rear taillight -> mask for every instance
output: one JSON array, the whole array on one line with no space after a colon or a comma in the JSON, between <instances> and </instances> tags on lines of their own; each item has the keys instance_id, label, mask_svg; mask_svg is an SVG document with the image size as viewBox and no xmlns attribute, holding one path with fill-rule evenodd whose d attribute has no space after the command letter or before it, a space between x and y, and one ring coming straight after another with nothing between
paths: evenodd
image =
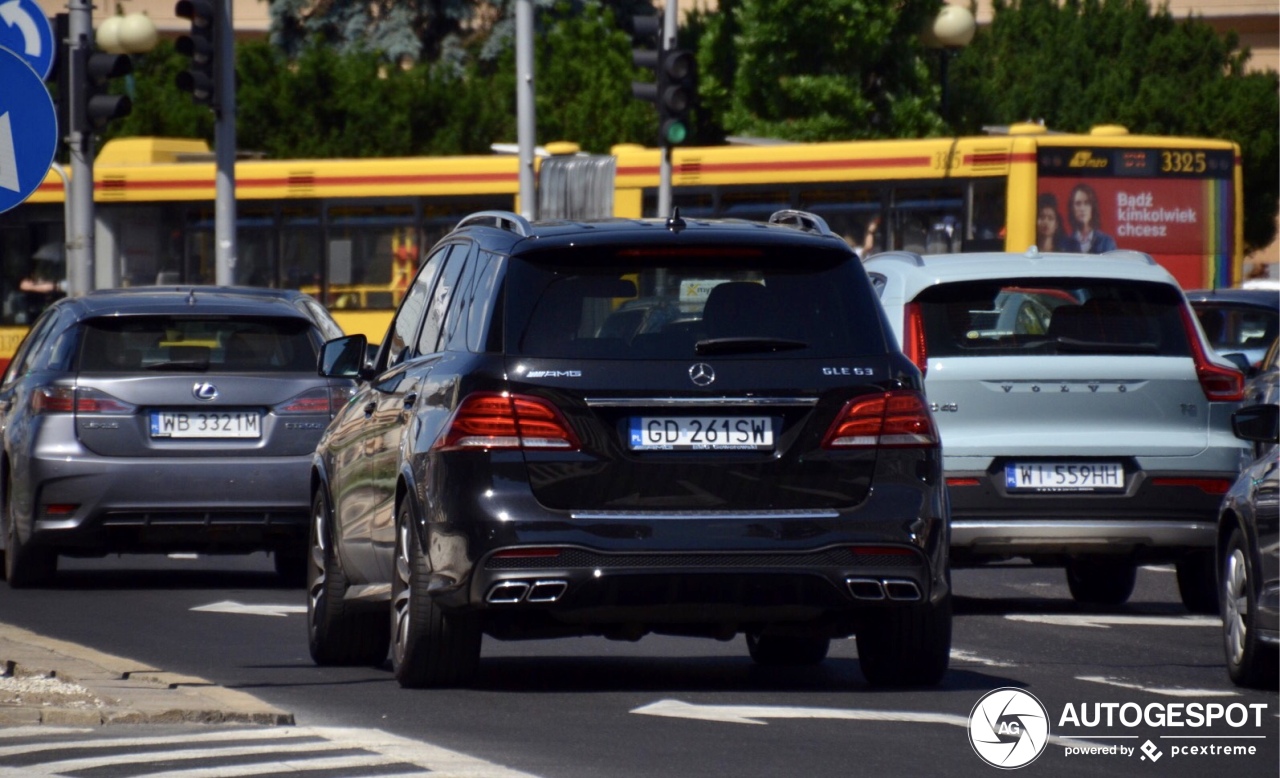
<instances>
[{"instance_id":1,"label":"rear taillight","mask_svg":"<svg viewBox=\"0 0 1280 778\"><path fill-rule=\"evenodd\" d=\"M1236 402L1244 399L1244 376L1239 370L1212 362L1202 341L1190 307L1184 305L1180 311L1191 348L1198 379L1207 400L1221 402Z\"/></svg>"},{"instance_id":2,"label":"rear taillight","mask_svg":"<svg viewBox=\"0 0 1280 778\"><path fill-rule=\"evenodd\" d=\"M828 431L822 448L843 449L886 447L933 447L938 445L939 439L934 423L921 394L912 390L897 390L875 395L857 398L848 402Z\"/></svg>"},{"instance_id":3,"label":"rear taillight","mask_svg":"<svg viewBox=\"0 0 1280 778\"><path fill-rule=\"evenodd\" d=\"M907 303L904 310L904 326L902 347L906 355L920 370L923 376L927 370L927 352L922 310L919 302Z\"/></svg>"},{"instance_id":4,"label":"rear taillight","mask_svg":"<svg viewBox=\"0 0 1280 778\"><path fill-rule=\"evenodd\" d=\"M29 400L32 414L73 413L118 414L131 414L136 412L136 406L119 400L101 391L82 387L52 386L44 386L34 389Z\"/></svg>"},{"instance_id":5,"label":"rear taillight","mask_svg":"<svg viewBox=\"0 0 1280 778\"><path fill-rule=\"evenodd\" d=\"M274 407L273 411L277 414L327 414L332 418L336 413L349 399L351 395L351 390L337 387L319 387L302 393Z\"/></svg>"},{"instance_id":6,"label":"rear taillight","mask_svg":"<svg viewBox=\"0 0 1280 778\"><path fill-rule=\"evenodd\" d=\"M435 447L443 449L469 448L577 450L581 445L559 411L547 401L530 396L492 393L474 393L463 400Z\"/></svg>"}]
</instances>

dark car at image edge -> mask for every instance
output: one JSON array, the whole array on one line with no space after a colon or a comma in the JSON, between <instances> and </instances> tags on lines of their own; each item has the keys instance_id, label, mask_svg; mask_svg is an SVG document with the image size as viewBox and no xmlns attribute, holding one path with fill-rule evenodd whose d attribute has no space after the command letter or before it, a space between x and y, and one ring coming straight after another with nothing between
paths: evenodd
<instances>
[{"instance_id":1,"label":"dark car at image edge","mask_svg":"<svg viewBox=\"0 0 1280 778\"><path fill-rule=\"evenodd\" d=\"M508 212L483 212L468 217L428 253L372 365L365 365L365 338L359 334L325 344L321 374L360 378L358 393L327 429L315 455L308 623L311 654L319 664L382 664L389 650L397 679L406 687L468 684L479 670L482 636L504 640L590 635L632 641L650 633L731 639L742 633L751 658L763 665L813 665L825 659L831 639L856 635L862 674L876 685L937 684L948 666L951 626L946 498L937 433L921 392L920 372L898 350L855 254L819 217L780 211L768 223L685 219L533 223ZM682 311L661 325L643 326L627 301Z\"/></svg>"}]
</instances>

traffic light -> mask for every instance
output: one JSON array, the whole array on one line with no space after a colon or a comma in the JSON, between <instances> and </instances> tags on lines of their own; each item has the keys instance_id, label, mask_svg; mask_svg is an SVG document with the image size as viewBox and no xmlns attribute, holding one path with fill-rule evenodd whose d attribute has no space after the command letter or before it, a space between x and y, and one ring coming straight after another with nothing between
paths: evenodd
<instances>
[{"instance_id":1,"label":"traffic light","mask_svg":"<svg viewBox=\"0 0 1280 778\"><path fill-rule=\"evenodd\" d=\"M178 52L191 60L189 68L178 73L176 80L177 88L191 93L195 103L215 106L216 29L214 4L208 0L178 0L175 9L176 16L190 20L191 32L178 38L175 45Z\"/></svg>"},{"instance_id":2,"label":"traffic light","mask_svg":"<svg viewBox=\"0 0 1280 778\"><path fill-rule=\"evenodd\" d=\"M113 80L132 73L132 61L128 54L114 54L81 48L78 52L84 59L84 89L80 104L82 108L79 130L84 133L101 131L110 121L128 116L132 109L132 102L128 96L108 92Z\"/></svg>"},{"instance_id":3,"label":"traffic light","mask_svg":"<svg viewBox=\"0 0 1280 778\"><path fill-rule=\"evenodd\" d=\"M665 49L660 35L661 21L658 16L632 16L632 37L637 47L633 49L632 62L637 66L652 70L654 74L653 81L636 81L631 84L634 97L654 103L659 119L659 142L663 147L678 145L686 141L690 133L690 117L696 98L696 63L692 52L681 49Z\"/></svg>"},{"instance_id":4,"label":"traffic light","mask_svg":"<svg viewBox=\"0 0 1280 778\"><path fill-rule=\"evenodd\" d=\"M657 104L658 100L658 75L662 44L660 39L661 21L657 15L637 16L632 17L631 29L633 41L636 45L632 52L633 65L650 70L654 73L652 81L632 81L632 93L636 98Z\"/></svg>"},{"instance_id":5,"label":"traffic light","mask_svg":"<svg viewBox=\"0 0 1280 778\"><path fill-rule=\"evenodd\" d=\"M662 50L658 75L658 107L660 126L660 140L663 145L670 146L679 145L688 139L690 132L690 117L696 98L696 63L692 52L680 49Z\"/></svg>"},{"instance_id":6,"label":"traffic light","mask_svg":"<svg viewBox=\"0 0 1280 778\"><path fill-rule=\"evenodd\" d=\"M57 118L60 136L65 140L73 131L85 135L101 131L110 121L128 116L132 109L131 98L122 94L111 94L110 89L113 80L132 73L132 61L127 54L113 54L70 45L67 14L58 14L55 18L55 33L58 43L56 58Z\"/></svg>"}]
</instances>

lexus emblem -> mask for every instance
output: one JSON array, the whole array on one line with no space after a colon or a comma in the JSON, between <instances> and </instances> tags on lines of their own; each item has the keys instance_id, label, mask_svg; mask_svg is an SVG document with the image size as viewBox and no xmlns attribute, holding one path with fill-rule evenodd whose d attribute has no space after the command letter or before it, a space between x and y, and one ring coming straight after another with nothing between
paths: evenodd
<instances>
[{"instance_id":1,"label":"lexus emblem","mask_svg":"<svg viewBox=\"0 0 1280 778\"><path fill-rule=\"evenodd\" d=\"M696 363L689 368L689 375L692 382L697 386L704 387L709 385L715 381L715 374L714 370L709 364L703 363Z\"/></svg>"},{"instance_id":2,"label":"lexus emblem","mask_svg":"<svg viewBox=\"0 0 1280 778\"><path fill-rule=\"evenodd\" d=\"M203 382L194 384L192 391L193 396L197 399L207 401L211 401L217 398L218 394L217 388L211 383Z\"/></svg>"}]
</instances>

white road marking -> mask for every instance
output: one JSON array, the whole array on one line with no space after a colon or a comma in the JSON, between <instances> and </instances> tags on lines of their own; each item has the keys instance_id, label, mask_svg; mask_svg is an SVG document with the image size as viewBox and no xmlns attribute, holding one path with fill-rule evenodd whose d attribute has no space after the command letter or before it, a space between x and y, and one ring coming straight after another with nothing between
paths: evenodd
<instances>
[{"instance_id":1,"label":"white road marking","mask_svg":"<svg viewBox=\"0 0 1280 778\"><path fill-rule=\"evenodd\" d=\"M235 758L241 764L147 774L151 778L218 778L319 770L346 770L356 775L371 768L398 765L421 768L423 772L403 774L457 776L461 778L536 778L531 775L461 753L372 729L323 727L292 727L284 728L195 731L191 734L125 738L101 737L77 741L50 740L40 743L0 748L0 776L7 778L29 778L60 776L68 772L169 760ZM11 757L36 755L46 751L58 760L9 768L2 763ZM93 756L94 750L129 748L130 753ZM86 730L39 728L42 734L80 733ZM327 755L334 750L359 750L361 754ZM262 754L262 762L246 763L242 757ZM207 747L173 750L164 748L183 744ZM77 751L83 755L73 759L60 758ZM218 742L240 741L220 748ZM244 741L258 741L258 747L246 745ZM297 756L282 759L286 753ZM305 737L313 742L298 742Z\"/></svg>"},{"instance_id":2,"label":"white road marking","mask_svg":"<svg viewBox=\"0 0 1280 778\"><path fill-rule=\"evenodd\" d=\"M969 729L969 716L940 713L859 709L813 708L789 706L744 705L700 705L674 700L662 700L631 710L636 714L729 723L768 725L763 719L835 719L865 721L943 724ZM1050 735L1049 741L1063 746L1090 742L1087 738L1077 737L1068 738Z\"/></svg>"},{"instance_id":3,"label":"white road marking","mask_svg":"<svg viewBox=\"0 0 1280 778\"><path fill-rule=\"evenodd\" d=\"M1221 620L1216 617L1196 615L1176 616L1112 615L1089 614L1075 615L1046 615L1012 614L1005 616L1006 620L1064 626L1099 628L1109 628L1113 626L1172 626L1195 627L1221 627Z\"/></svg>"},{"instance_id":4,"label":"white road marking","mask_svg":"<svg viewBox=\"0 0 1280 778\"><path fill-rule=\"evenodd\" d=\"M992 667L1014 667L1018 665L1014 663L991 659L979 656L963 650L953 648L950 653L951 661L964 662Z\"/></svg>"},{"instance_id":5,"label":"white road marking","mask_svg":"<svg viewBox=\"0 0 1280 778\"><path fill-rule=\"evenodd\" d=\"M1151 687L1128 683L1100 676L1076 676L1077 680L1108 685L1162 695L1176 697L1215 697L1240 696L1237 692L1226 690L1218 690Z\"/></svg>"},{"instance_id":6,"label":"white road marking","mask_svg":"<svg viewBox=\"0 0 1280 778\"><path fill-rule=\"evenodd\" d=\"M306 605L265 604L259 605L249 605L231 601L222 601L215 603L191 608L192 611L214 612L240 614L281 617L294 613L306 613Z\"/></svg>"}]
</instances>

